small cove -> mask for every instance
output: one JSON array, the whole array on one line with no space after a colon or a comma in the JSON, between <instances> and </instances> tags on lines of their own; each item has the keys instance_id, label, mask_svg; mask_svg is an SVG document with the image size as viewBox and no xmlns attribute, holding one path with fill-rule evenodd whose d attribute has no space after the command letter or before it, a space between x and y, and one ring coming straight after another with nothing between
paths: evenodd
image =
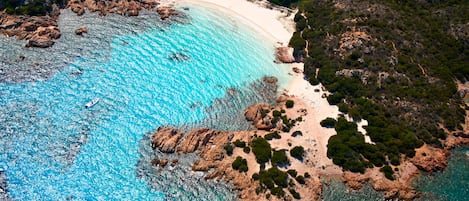
<instances>
[{"instance_id":1,"label":"small cove","mask_svg":"<svg viewBox=\"0 0 469 201\"><path fill-rule=\"evenodd\" d=\"M225 110L219 106L213 106L216 101L226 98L228 89L236 89L240 95L231 102L233 109L243 108L257 101L268 101L265 96L257 96L251 85L266 75L278 77L280 85L288 83L288 66L273 63L273 46L246 26L218 13L191 6L183 23L165 24L154 14L146 13L134 19L117 16L98 17L96 13L78 17L68 11L63 11L60 24L63 35L52 49L24 49L21 41L1 36L0 42L3 48L0 59L4 75L0 84L0 134L0 167L6 175L9 196L18 200L70 200L107 200L111 199L128 200L157 200L189 198L195 200L231 200L234 194L225 185L199 185L197 175L186 184L169 188L159 187L151 188L146 181L138 176L137 163L143 153L139 151L139 144L144 135L162 125L193 125L204 122L212 122L212 127L224 127L207 118L229 117L235 110ZM90 33L83 38L74 35L73 30L83 24L87 25ZM96 97L102 98L100 102L91 109L85 109L84 104ZM13 62L22 55L26 57L24 62ZM166 179L180 179L180 177L168 177Z\"/></svg>"}]
</instances>

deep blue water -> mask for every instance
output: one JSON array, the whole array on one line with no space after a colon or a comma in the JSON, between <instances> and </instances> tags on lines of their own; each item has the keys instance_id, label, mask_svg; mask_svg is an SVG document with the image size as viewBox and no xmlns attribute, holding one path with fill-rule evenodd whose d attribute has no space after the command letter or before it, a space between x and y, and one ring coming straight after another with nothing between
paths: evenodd
<instances>
[{"instance_id":1,"label":"deep blue water","mask_svg":"<svg viewBox=\"0 0 469 201\"><path fill-rule=\"evenodd\" d=\"M183 23L166 24L160 21L157 15L147 14L129 20L120 16L99 17L95 14L77 17L66 11L62 15L60 23L63 35L52 49L27 49L22 47L22 42L1 36L0 60L2 81L0 85L0 167L6 175L9 197L18 200L165 200L167 196L162 187L151 188L144 179L138 177L136 167L140 157L139 144L144 135L162 125L180 125L195 124L206 121L207 117L213 118L213 114L228 116L218 106L218 111L207 110L217 101L227 96L227 89L234 88L244 92L234 100L236 107L244 108L252 98L241 96L249 94L251 84L266 75L278 76L280 83L288 83L287 66L273 64L274 48L246 26L229 18L222 14L191 6ZM230 199L233 193L225 189L210 186L196 194L182 186L171 190L171 199L192 198L201 200ZM73 30L83 24L88 26L90 34L82 38L74 35ZM98 97L102 100L90 110L83 107L87 102ZM26 56L25 62L15 62L20 55Z\"/></svg>"}]
</instances>

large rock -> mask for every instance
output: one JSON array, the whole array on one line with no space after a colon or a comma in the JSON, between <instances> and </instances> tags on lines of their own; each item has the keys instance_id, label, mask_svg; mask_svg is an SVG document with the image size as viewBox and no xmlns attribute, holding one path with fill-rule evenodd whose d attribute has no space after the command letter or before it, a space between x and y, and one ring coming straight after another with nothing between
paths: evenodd
<instances>
[{"instance_id":1,"label":"large rock","mask_svg":"<svg viewBox=\"0 0 469 201\"><path fill-rule=\"evenodd\" d=\"M54 40L59 38L61 35L60 30L55 26L49 26L47 27L38 27L33 34L31 38L29 38L28 42L27 40L26 47L36 47L45 48L50 47L55 43Z\"/></svg>"},{"instance_id":2,"label":"large rock","mask_svg":"<svg viewBox=\"0 0 469 201\"><path fill-rule=\"evenodd\" d=\"M175 152L177 146L180 140L183 136L183 133L179 132L178 130L174 128L161 127L157 129L156 133L153 134L151 143L153 148L154 149L158 148L161 152L166 153L171 153Z\"/></svg>"},{"instance_id":3,"label":"large rock","mask_svg":"<svg viewBox=\"0 0 469 201\"><path fill-rule=\"evenodd\" d=\"M449 151L445 150L431 147L427 145L422 146L424 147L418 149L415 157L413 158L412 158L411 162L421 170L428 171L426 172L440 171L444 169L448 164L447 156L449 155Z\"/></svg>"},{"instance_id":4,"label":"large rock","mask_svg":"<svg viewBox=\"0 0 469 201\"><path fill-rule=\"evenodd\" d=\"M183 141L178 148L178 151L182 153L191 153L197 150L199 147L207 145L210 141L212 137L218 133L218 131L212 130L210 130L206 128L201 128L203 129L195 129L190 132L184 139Z\"/></svg>"},{"instance_id":5,"label":"large rock","mask_svg":"<svg viewBox=\"0 0 469 201\"><path fill-rule=\"evenodd\" d=\"M293 48L287 47L279 47L277 48L276 49L276 57L279 62L286 63L291 63L295 62L295 58L293 56Z\"/></svg>"},{"instance_id":6,"label":"large rock","mask_svg":"<svg viewBox=\"0 0 469 201\"><path fill-rule=\"evenodd\" d=\"M270 108L268 104L264 103L258 103L260 104L256 104L249 107L245 110L245 116L246 120L251 121L254 126L258 129L263 130L269 130L277 126L278 125L273 125L271 122L272 117L269 115L268 110L270 113Z\"/></svg>"},{"instance_id":7,"label":"large rock","mask_svg":"<svg viewBox=\"0 0 469 201\"><path fill-rule=\"evenodd\" d=\"M260 104L255 104L249 107L245 110L245 116L246 120L255 122L261 120L262 118L262 111L268 109L269 109L269 104L265 103L258 103Z\"/></svg>"}]
</instances>

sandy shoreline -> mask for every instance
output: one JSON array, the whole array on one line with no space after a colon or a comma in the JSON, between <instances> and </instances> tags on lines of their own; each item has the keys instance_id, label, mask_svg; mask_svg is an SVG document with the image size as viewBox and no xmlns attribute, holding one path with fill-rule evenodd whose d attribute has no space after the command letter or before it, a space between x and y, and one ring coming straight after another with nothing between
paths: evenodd
<instances>
[{"instance_id":1,"label":"sandy shoreline","mask_svg":"<svg viewBox=\"0 0 469 201\"><path fill-rule=\"evenodd\" d=\"M293 21L294 13L291 14L283 13L279 10L275 9L269 9L257 4L248 1L222 0L166 0L163 4L183 5L188 4L199 5L227 14L231 17L238 19L238 21L249 26L269 39L274 45L279 44L288 45L290 39L295 29L295 25Z\"/></svg>"},{"instance_id":2,"label":"sandy shoreline","mask_svg":"<svg viewBox=\"0 0 469 201\"><path fill-rule=\"evenodd\" d=\"M322 97L323 93L328 93L321 90L321 85L313 86L305 79L303 73L293 73L291 70L292 77L285 89L281 89L288 95L300 100L302 107L307 109L308 113L301 124L296 129L305 132L305 138L303 142L297 142L301 145L310 150L315 167L319 168L326 167L333 167L331 171L325 171L326 174L331 173L333 174L341 172L337 168L327 156L327 144L330 137L335 134L335 129L324 128L319 125L320 121L328 117L336 118L339 114L338 107L329 105L326 99ZM293 20L294 13L288 15L276 9L270 9L248 1L218 0L174 0L165 2L168 4L181 5L187 4L201 5L229 15L252 28L264 36L271 41L273 46L287 45L295 29L295 24ZM289 68L296 67L303 71L303 63L292 63ZM277 143L282 144L287 144L287 140L291 140L291 138L283 138Z\"/></svg>"}]
</instances>

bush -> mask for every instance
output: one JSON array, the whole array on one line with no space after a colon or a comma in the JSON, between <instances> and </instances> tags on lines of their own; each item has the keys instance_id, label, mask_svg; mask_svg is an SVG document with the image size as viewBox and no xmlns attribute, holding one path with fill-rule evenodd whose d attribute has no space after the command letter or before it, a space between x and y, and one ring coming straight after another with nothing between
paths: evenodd
<instances>
[{"instance_id":1,"label":"bush","mask_svg":"<svg viewBox=\"0 0 469 201\"><path fill-rule=\"evenodd\" d=\"M302 136L302 132L300 131L295 131L290 135L293 137Z\"/></svg>"},{"instance_id":2,"label":"bush","mask_svg":"<svg viewBox=\"0 0 469 201\"><path fill-rule=\"evenodd\" d=\"M336 105L342 102L342 101L345 97L342 93L338 92L336 93L335 93L331 95L327 96L327 99L330 105Z\"/></svg>"},{"instance_id":3,"label":"bush","mask_svg":"<svg viewBox=\"0 0 469 201\"><path fill-rule=\"evenodd\" d=\"M292 108L294 105L294 101L292 100L287 100L285 104L286 108Z\"/></svg>"},{"instance_id":4,"label":"bush","mask_svg":"<svg viewBox=\"0 0 469 201\"><path fill-rule=\"evenodd\" d=\"M276 167L274 166L267 170L268 171L263 171L263 170L259 172L259 179L261 184L266 187L270 189L271 189L276 185L282 187L288 187L288 174L280 170Z\"/></svg>"},{"instance_id":5,"label":"bush","mask_svg":"<svg viewBox=\"0 0 469 201\"><path fill-rule=\"evenodd\" d=\"M293 189L294 188L289 188L289 191L294 198L297 199L301 199L301 198L300 194Z\"/></svg>"},{"instance_id":6,"label":"bush","mask_svg":"<svg viewBox=\"0 0 469 201\"><path fill-rule=\"evenodd\" d=\"M297 175L297 171L293 169L288 170L287 172L291 177L295 178Z\"/></svg>"},{"instance_id":7,"label":"bush","mask_svg":"<svg viewBox=\"0 0 469 201\"><path fill-rule=\"evenodd\" d=\"M225 144L224 148L228 156L231 156L233 153L233 149L234 149L232 145L230 144Z\"/></svg>"},{"instance_id":8,"label":"bush","mask_svg":"<svg viewBox=\"0 0 469 201\"><path fill-rule=\"evenodd\" d=\"M320 124L322 127L331 128L335 127L335 126L337 122L335 119L329 117L325 119L320 122Z\"/></svg>"},{"instance_id":9,"label":"bush","mask_svg":"<svg viewBox=\"0 0 469 201\"><path fill-rule=\"evenodd\" d=\"M248 171L247 160L242 158L243 157L238 156L232 164L232 168L235 170L238 170L240 172L246 172Z\"/></svg>"},{"instance_id":10,"label":"bush","mask_svg":"<svg viewBox=\"0 0 469 201\"><path fill-rule=\"evenodd\" d=\"M252 150L256 158L256 160L259 164L263 164L269 161L271 157L271 146L264 138L258 137L252 141L251 144Z\"/></svg>"},{"instance_id":11,"label":"bush","mask_svg":"<svg viewBox=\"0 0 469 201\"><path fill-rule=\"evenodd\" d=\"M276 139L281 139L281 137L277 131L274 132L270 133L269 133L264 136L265 139L267 140L271 140L275 138Z\"/></svg>"},{"instance_id":12,"label":"bush","mask_svg":"<svg viewBox=\"0 0 469 201\"><path fill-rule=\"evenodd\" d=\"M380 171L384 173L385 177L390 180L395 180L393 173L394 175L394 172L390 166L388 165L383 166L380 170Z\"/></svg>"},{"instance_id":13,"label":"bush","mask_svg":"<svg viewBox=\"0 0 469 201\"><path fill-rule=\"evenodd\" d=\"M247 145L246 144L244 141L240 141L238 138L233 144L237 147L243 148Z\"/></svg>"},{"instance_id":14,"label":"bush","mask_svg":"<svg viewBox=\"0 0 469 201\"><path fill-rule=\"evenodd\" d=\"M271 194L277 196L279 198L281 198L285 196L285 193L281 187L275 187L271 189Z\"/></svg>"},{"instance_id":15,"label":"bush","mask_svg":"<svg viewBox=\"0 0 469 201\"><path fill-rule=\"evenodd\" d=\"M274 117L280 117L281 116L281 112L277 110L274 110L272 113Z\"/></svg>"},{"instance_id":16,"label":"bush","mask_svg":"<svg viewBox=\"0 0 469 201\"><path fill-rule=\"evenodd\" d=\"M252 179L256 181L260 179L260 177L258 173L255 173L252 175Z\"/></svg>"},{"instance_id":17,"label":"bush","mask_svg":"<svg viewBox=\"0 0 469 201\"><path fill-rule=\"evenodd\" d=\"M251 150L250 147L244 147L243 150L243 152L249 154Z\"/></svg>"},{"instance_id":18,"label":"bush","mask_svg":"<svg viewBox=\"0 0 469 201\"><path fill-rule=\"evenodd\" d=\"M290 150L290 155L295 158L301 161L303 160L303 158L304 152L305 152L303 147L301 146L295 146L294 148Z\"/></svg>"},{"instance_id":19,"label":"bush","mask_svg":"<svg viewBox=\"0 0 469 201\"><path fill-rule=\"evenodd\" d=\"M305 178L304 177L300 175L301 176L297 176L295 179L297 182L303 185L306 183L305 180Z\"/></svg>"},{"instance_id":20,"label":"bush","mask_svg":"<svg viewBox=\"0 0 469 201\"><path fill-rule=\"evenodd\" d=\"M287 157L285 151L287 150L280 150L278 151L274 150L273 153L271 160L272 164L278 166L284 166L289 165L289 161Z\"/></svg>"}]
</instances>

